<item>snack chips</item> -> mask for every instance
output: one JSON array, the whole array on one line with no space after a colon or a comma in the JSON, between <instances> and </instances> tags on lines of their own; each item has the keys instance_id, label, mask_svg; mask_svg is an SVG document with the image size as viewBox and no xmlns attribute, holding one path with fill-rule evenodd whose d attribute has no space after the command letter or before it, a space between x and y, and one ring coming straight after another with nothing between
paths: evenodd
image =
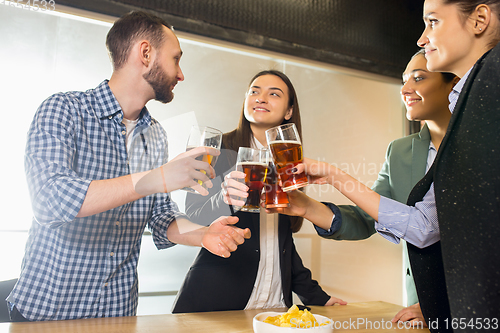
<instances>
[{"instance_id":1,"label":"snack chips","mask_svg":"<svg viewBox=\"0 0 500 333\"><path fill-rule=\"evenodd\" d=\"M307 309L303 310L299 310L295 304L289 308L287 312L281 315L277 316L270 316L265 319L264 322L277 326L282 327L307 328L317 327L322 326L328 325L328 322L323 323L319 324L314 316Z\"/></svg>"}]
</instances>

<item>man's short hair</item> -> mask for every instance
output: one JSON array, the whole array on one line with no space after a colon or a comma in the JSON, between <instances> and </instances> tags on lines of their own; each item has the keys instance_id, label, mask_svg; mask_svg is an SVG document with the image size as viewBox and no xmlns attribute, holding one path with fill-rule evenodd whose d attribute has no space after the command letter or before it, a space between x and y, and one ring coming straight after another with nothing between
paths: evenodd
<instances>
[{"instance_id":1,"label":"man's short hair","mask_svg":"<svg viewBox=\"0 0 500 333\"><path fill-rule=\"evenodd\" d=\"M157 16L141 11L132 11L118 19L109 31L106 38L106 44L113 66L114 70L121 68L126 62L130 52L132 45L140 39L145 39L149 41L154 48L158 49L162 45L164 36L163 25L171 30L171 26L163 19Z\"/></svg>"}]
</instances>

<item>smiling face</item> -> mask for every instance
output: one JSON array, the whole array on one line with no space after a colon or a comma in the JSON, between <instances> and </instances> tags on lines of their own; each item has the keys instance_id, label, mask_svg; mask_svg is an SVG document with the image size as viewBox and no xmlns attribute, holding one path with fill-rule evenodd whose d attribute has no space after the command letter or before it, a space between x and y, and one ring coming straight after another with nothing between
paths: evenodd
<instances>
[{"instance_id":1,"label":"smiling face","mask_svg":"<svg viewBox=\"0 0 500 333\"><path fill-rule=\"evenodd\" d=\"M287 85L277 76L269 74L257 77L251 84L247 93L244 105L244 114L246 119L253 125L264 126L270 128L281 124L284 119L289 119L292 115L292 106L288 106L289 100L289 94Z\"/></svg>"},{"instance_id":2,"label":"smiling face","mask_svg":"<svg viewBox=\"0 0 500 333\"><path fill-rule=\"evenodd\" d=\"M423 54L418 54L408 64L403 76L403 84L400 93L407 110L407 119L420 121L425 120L437 120L444 116L449 116L450 112L448 108L449 103L448 96L452 89L454 82L445 83L442 73L436 72L430 72L427 68L427 62Z\"/></svg>"},{"instance_id":3,"label":"smiling face","mask_svg":"<svg viewBox=\"0 0 500 333\"><path fill-rule=\"evenodd\" d=\"M442 0L426 0L424 4L424 17L425 29L417 43L420 47L425 48L426 56L428 62L427 67L430 71L452 72L462 77L475 62L478 58L470 51L475 49L476 36L474 31L475 27L475 21L466 17L461 13L456 5L445 5Z\"/></svg>"},{"instance_id":4,"label":"smiling face","mask_svg":"<svg viewBox=\"0 0 500 333\"><path fill-rule=\"evenodd\" d=\"M166 27L163 27L165 35L162 45L156 52L156 56L151 68L148 72L143 75L144 79L147 81L154 91L155 95L155 100L165 103L170 102L174 96L173 90L178 81L182 81L185 79L179 64L182 53L178 40L172 31Z\"/></svg>"}]
</instances>

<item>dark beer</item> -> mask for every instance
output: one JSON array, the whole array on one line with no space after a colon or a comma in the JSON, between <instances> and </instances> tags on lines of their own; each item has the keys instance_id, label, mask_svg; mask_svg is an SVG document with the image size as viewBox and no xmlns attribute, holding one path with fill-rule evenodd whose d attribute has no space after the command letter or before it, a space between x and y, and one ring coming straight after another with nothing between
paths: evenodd
<instances>
[{"instance_id":1,"label":"dark beer","mask_svg":"<svg viewBox=\"0 0 500 333\"><path fill-rule=\"evenodd\" d=\"M266 177L265 188L265 208L282 208L289 207L288 195L284 192L279 184L277 172L275 167L273 163L269 163L268 173Z\"/></svg>"},{"instance_id":2,"label":"dark beer","mask_svg":"<svg viewBox=\"0 0 500 333\"><path fill-rule=\"evenodd\" d=\"M260 202L262 190L265 182L268 169L266 163L251 162L239 162L237 166L237 170L245 173L245 184L249 187L248 194L245 205L241 209L242 211L257 212L260 210Z\"/></svg>"},{"instance_id":3,"label":"dark beer","mask_svg":"<svg viewBox=\"0 0 500 333\"><path fill-rule=\"evenodd\" d=\"M284 140L280 141L274 141L269 143L269 145L278 174L282 184L282 188L285 193L302 187L308 185L307 177L304 172L297 174L293 174L292 170L297 164L302 163L303 159L302 146L299 141Z\"/></svg>"}]
</instances>

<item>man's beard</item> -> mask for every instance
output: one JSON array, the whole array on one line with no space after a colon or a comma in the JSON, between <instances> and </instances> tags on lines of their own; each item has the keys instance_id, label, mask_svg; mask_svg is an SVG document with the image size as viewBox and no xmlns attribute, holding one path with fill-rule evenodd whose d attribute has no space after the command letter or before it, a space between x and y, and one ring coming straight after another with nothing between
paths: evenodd
<instances>
[{"instance_id":1,"label":"man's beard","mask_svg":"<svg viewBox=\"0 0 500 333\"><path fill-rule=\"evenodd\" d=\"M164 71L160 67L155 60L153 66L149 72L143 75L144 79L148 82L153 89L155 93L155 100L156 100L162 103L168 103L173 100L174 95L170 88L176 83L174 79L170 79Z\"/></svg>"}]
</instances>

